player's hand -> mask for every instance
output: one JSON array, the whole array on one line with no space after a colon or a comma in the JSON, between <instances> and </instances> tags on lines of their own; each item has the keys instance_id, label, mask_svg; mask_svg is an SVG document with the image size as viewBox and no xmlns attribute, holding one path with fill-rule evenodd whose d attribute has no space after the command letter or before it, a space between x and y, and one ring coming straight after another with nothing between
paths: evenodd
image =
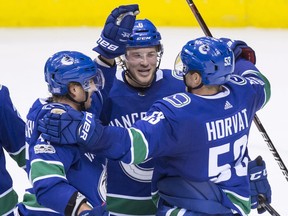
<instances>
[{"instance_id":1,"label":"player's hand","mask_svg":"<svg viewBox=\"0 0 288 216\"><path fill-rule=\"evenodd\" d=\"M127 42L132 32L136 17L137 14L139 14L139 8L137 4L132 4L130 5L124 5L114 9L108 17L106 21L105 25L100 37L97 42L97 46L93 50L97 52L101 55L109 59L113 59L123 54L125 54Z\"/></svg>"},{"instance_id":2,"label":"player's hand","mask_svg":"<svg viewBox=\"0 0 288 216\"><path fill-rule=\"evenodd\" d=\"M248 167L248 171L250 182L251 203L251 208L253 209L257 208L258 213L260 214L266 211L265 210L265 209L259 205L258 195L264 196L267 203L271 203L271 188L267 178L267 172L265 162L263 161L261 156L259 156L254 160L249 162Z\"/></svg>"},{"instance_id":3,"label":"player's hand","mask_svg":"<svg viewBox=\"0 0 288 216\"><path fill-rule=\"evenodd\" d=\"M231 48L234 53L235 59L236 59L239 57L245 58L246 59L253 63L255 66L256 62L256 58L255 51L250 47L243 41L239 40L234 40L227 38L220 38L223 42L227 43L227 45Z\"/></svg>"},{"instance_id":4,"label":"player's hand","mask_svg":"<svg viewBox=\"0 0 288 216\"><path fill-rule=\"evenodd\" d=\"M52 109L51 112L46 114L42 119L38 121L38 130L42 133L42 137L46 140L54 143L61 144L76 144L84 146L92 145L97 142L102 133L103 127L93 114L88 112L81 112L71 109L67 111L59 112L58 110Z\"/></svg>"},{"instance_id":5,"label":"player's hand","mask_svg":"<svg viewBox=\"0 0 288 216\"><path fill-rule=\"evenodd\" d=\"M75 110L71 110L69 113L64 110L56 108L57 109L52 109L51 112L46 114L43 118L38 121L38 130L42 133L42 137L46 140L54 143L61 144L77 144L77 131L81 121L82 121L83 117L83 113Z\"/></svg>"},{"instance_id":6,"label":"player's hand","mask_svg":"<svg viewBox=\"0 0 288 216\"><path fill-rule=\"evenodd\" d=\"M87 210L83 211L78 215L81 216L107 216L108 214L108 212L106 210L106 204L103 205L99 206L98 206L92 209L93 210Z\"/></svg>"}]
</instances>

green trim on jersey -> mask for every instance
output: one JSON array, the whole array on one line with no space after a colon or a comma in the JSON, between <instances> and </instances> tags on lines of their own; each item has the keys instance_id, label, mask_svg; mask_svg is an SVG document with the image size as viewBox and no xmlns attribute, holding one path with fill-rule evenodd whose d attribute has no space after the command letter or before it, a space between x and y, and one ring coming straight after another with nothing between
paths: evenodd
<instances>
[{"instance_id":1,"label":"green trim on jersey","mask_svg":"<svg viewBox=\"0 0 288 216\"><path fill-rule=\"evenodd\" d=\"M26 166L25 151L25 146L23 146L18 152L14 153L9 153L9 154L13 160L17 162L18 166L22 168Z\"/></svg>"},{"instance_id":2,"label":"green trim on jersey","mask_svg":"<svg viewBox=\"0 0 288 216\"><path fill-rule=\"evenodd\" d=\"M144 135L143 134L140 130L133 128L129 128L131 129L128 129L130 133L129 133L132 140L131 153L132 151L131 159L131 163L136 164L138 164L144 161L148 156L148 145Z\"/></svg>"},{"instance_id":3,"label":"green trim on jersey","mask_svg":"<svg viewBox=\"0 0 288 216\"><path fill-rule=\"evenodd\" d=\"M39 204L36 199L36 196L34 194L30 194L26 193L25 192L23 200L23 204L26 206L41 208L45 208Z\"/></svg>"},{"instance_id":4,"label":"green trim on jersey","mask_svg":"<svg viewBox=\"0 0 288 216\"><path fill-rule=\"evenodd\" d=\"M262 73L258 72L258 74L257 72L258 76L260 76L265 83L265 87L264 88L265 94L266 96L265 101L262 107L264 107L270 99L271 95L271 86L269 81Z\"/></svg>"},{"instance_id":5,"label":"green trim on jersey","mask_svg":"<svg viewBox=\"0 0 288 216\"><path fill-rule=\"evenodd\" d=\"M8 212L12 210L18 202L18 196L16 192L15 192L13 188L10 192L4 195L2 194L0 194L0 215L3 215Z\"/></svg>"},{"instance_id":6,"label":"green trim on jersey","mask_svg":"<svg viewBox=\"0 0 288 216\"><path fill-rule=\"evenodd\" d=\"M27 209L31 209L31 211L33 211L38 212L36 211L45 212L52 212L57 213L57 212L51 209L40 205L37 201L35 194L25 193L23 198L23 202L22 202L25 206ZM43 214L45 214L44 212Z\"/></svg>"},{"instance_id":7,"label":"green trim on jersey","mask_svg":"<svg viewBox=\"0 0 288 216\"><path fill-rule=\"evenodd\" d=\"M34 175L30 176L30 179L33 183L39 176L42 179L46 177L48 178L52 176L51 175L66 179L65 172L63 165L63 164L56 161L49 161L37 160L33 160L31 164L31 169L30 173L34 173L32 174Z\"/></svg>"},{"instance_id":8,"label":"green trim on jersey","mask_svg":"<svg viewBox=\"0 0 288 216\"><path fill-rule=\"evenodd\" d=\"M239 196L235 196L235 195L226 190L223 192L225 192L227 196L231 201L234 205L241 209L245 214L249 214L251 210L251 204L250 199L246 200L245 199L241 199Z\"/></svg>"},{"instance_id":9,"label":"green trim on jersey","mask_svg":"<svg viewBox=\"0 0 288 216\"><path fill-rule=\"evenodd\" d=\"M170 216L168 215L173 216L177 216L180 211L182 208L177 208L173 209L170 213L171 214L167 214L166 212L166 216ZM186 210L185 209L185 211L186 211Z\"/></svg>"},{"instance_id":10,"label":"green trim on jersey","mask_svg":"<svg viewBox=\"0 0 288 216\"><path fill-rule=\"evenodd\" d=\"M107 206L107 210L113 214L137 215L155 215L157 209L152 200L153 199L149 199L143 200L145 199L138 200L134 200L121 197L112 197L108 195L107 194L106 200Z\"/></svg>"},{"instance_id":11,"label":"green trim on jersey","mask_svg":"<svg viewBox=\"0 0 288 216\"><path fill-rule=\"evenodd\" d=\"M160 195L159 195L158 191L154 193L152 191L152 198L154 205L158 206L158 203L160 199Z\"/></svg>"}]
</instances>

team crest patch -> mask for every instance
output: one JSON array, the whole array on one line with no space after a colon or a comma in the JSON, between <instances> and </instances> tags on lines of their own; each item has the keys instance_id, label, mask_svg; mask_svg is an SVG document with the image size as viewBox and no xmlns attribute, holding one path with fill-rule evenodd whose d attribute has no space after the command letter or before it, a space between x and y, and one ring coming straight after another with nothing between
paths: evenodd
<instances>
[{"instance_id":1,"label":"team crest patch","mask_svg":"<svg viewBox=\"0 0 288 216\"><path fill-rule=\"evenodd\" d=\"M183 74L177 70L172 70L172 76L177 79L179 80L183 80Z\"/></svg>"},{"instance_id":2,"label":"team crest patch","mask_svg":"<svg viewBox=\"0 0 288 216\"><path fill-rule=\"evenodd\" d=\"M44 153L54 154L56 152L55 148L51 145L47 144L39 144L34 146L34 150L35 154L39 154Z\"/></svg>"},{"instance_id":3,"label":"team crest patch","mask_svg":"<svg viewBox=\"0 0 288 216\"><path fill-rule=\"evenodd\" d=\"M241 85L245 85L247 82L248 81L244 78L238 75L231 75L230 80L229 81L235 84Z\"/></svg>"},{"instance_id":4,"label":"team crest patch","mask_svg":"<svg viewBox=\"0 0 288 216\"><path fill-rule=\"evenodd\" d=\"M184 93L176 93L176 94L166 97L163 98L163 100L165 100L172 104L175 107L180 108L185 106L189 104L191 101L190 97Z\"/></svg>"}]
</instances>

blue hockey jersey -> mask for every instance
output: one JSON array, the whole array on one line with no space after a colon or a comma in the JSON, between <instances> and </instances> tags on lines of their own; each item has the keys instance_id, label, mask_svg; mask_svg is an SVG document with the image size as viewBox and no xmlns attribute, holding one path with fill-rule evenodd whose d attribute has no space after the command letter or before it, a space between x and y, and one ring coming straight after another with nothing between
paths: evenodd
<instances>
[{"instance_id":1,"label":"blue hockey jersey","mask_svg":"<svg viewBox=\"0 0 288 216\"><path fill-rule=\"evenodd\" d=\"M185 86L183 82L183 77L178 75L173 71L165 69L166 70L158 70L152 85L148 88L134 88L125 82L124 72L121 70L117 71L115 80L109 93L108 99L104 101L103 110L101 117L104 124L109 125L127 128L132 126L136 121L144 118L148 110L155 101L173 93L185 91ZM151 182L154 165L154 159L150 159L138 165L127 164L117 161L109 160L107 164L107 196L106 200L107 204L107 208L112 215L155 215L156 211L156 207L152 201L151 192Z\"/></svg>"},{"instance_id":2,"label":"blue hockey jersey","mask_svg":"<svg viewBox=\"0 0 288 216\"><path fill-rule=\"evenodd\" d=\"M106 192L105 178L105 159L81 150L75 145L57 145L43 140L37 129L38 119L40 119L52 109L57 108L64 110L72 109L69 105L65 105L56 103L50 103L42 99L37 99L27 115L26 130L26 140L28 144L29 157L27 163L27 168L28 176L33 188L28 189L24 196L23 202L18 205L19 210L22 215L64 215L65 210L71 197L75 192L79 192L84 195L92 206L98 206L104 201Z\"/></svg>"},{"instance_id":3,"label":"blue hockey jersey","mask_svg":"<svg viewBox=\"0 0 288 216\"><path fill-rule=\"evenodd\" d=\"M244 216L250 212L250 200L249 180L247 175L248 153L247 145L250 127L256 112L264 106L270 97L270 86L268 80L258 72L256 68L245 60L240 59L236 64L236 70L230 81L223 85L223 91L214 95L202 96L184 92L165 97L154 104L143 119L138 121L128 129L116 127L104 127L104 131L97 144L90 146L91 151L100 152L109 158L122 161L129 164L138 164L150 158L156 158L152 182L152 193L157 199L157 180L170 176L177 176L190 181L210 181L215 183L223 193L222 205Z\"/></svg>"},{"instance_id":4,"label":"blue hockey jersey","mask_svg":"<svg viewBox=\"0 0 288 216\"><path fill-rule=\"evenodd\" d=\"M3 149L16 161L19 167L25 169L25 124L13 104L10 97L8 88L6 86L0 85L0 170L1 174L0 181L0 214L5 216L12 215L13 208L14 208L18 201L18 196L13 187L13 183L11 177L6 169L6 164L5 157Z\"/></svg>"}]
</instances>

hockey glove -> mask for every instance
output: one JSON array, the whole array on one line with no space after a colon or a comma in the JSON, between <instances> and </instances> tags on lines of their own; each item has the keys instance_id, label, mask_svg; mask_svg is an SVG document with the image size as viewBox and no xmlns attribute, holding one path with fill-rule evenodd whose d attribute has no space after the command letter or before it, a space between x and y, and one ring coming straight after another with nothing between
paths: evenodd
<instances>
[{"instance_id":1,"label":"hockey glove","mask_svg":"<svg viewBox=\"0 0 288 216\"><path fill-rule=\"evenodd\" d=\"M98 120L96 120L94 114L87 112L81 112L71 109L66 112L61 113L53 111L53 110L49 113L44 116L43 119L39 120L39 124L38 129L42 133L42 137L46 140L54 143L61 144L78 144L82 146L87 146L95 144L102 133L103 127Z\"/></svg>"},{"instance_id":2,"label":"hockey glove","mask_svg":"<svg viewBox=\"0 0 288 216\"><path fill-rule=\"evenodd\" d=\"M265 163L262 159L260 155L254 160L249 162L248 167L248 171L250 182L251 208L253 209L257 208L258 213L260 214L266 211L265 210L265 209L259 205L258 195L259 196L260 195L265 197L267 203L271 203L271 188L267 178L267 172Z\"/></svg>"},{"instance_id":3,"label":"hockey glove","mask_svg":"<svg viewBox=\"0 0 288 216\"><path fill-rule=\"evenodd\" d=\"M250 47L243 41L239 40L233 40L226 38L221 38L219 39L226 43L231 48L234 53L235 59L236 59L239 57L245 58L245 59L250 61L251 62L255 65L256 63L256 58L255 51Z\"/></svg>"},{"instance_id":4,"label":"hockey glove","mask_svg":"<svg viewBox=\"0 0 288 216\"><path fill-rule=\"evenodd\" d=\"M133 4L131 5L127 5L119 7L114 9L107 19L103 30L100 37L97 42L97 46L93 50L97 52L101 55L109 59L113 59L121 55L125 54L127 42L132 32L133 27L135 22L136 16L139 12L138 4Z\"/></svg>"},{"instance_id":5,"label":"hockey glove","mask_svg":"<svg viewBox=\"0 0 288 216\"><path fill-rule=\"evenodd\" d=\"M108 216L108 212L106 210L106 204L103 205L99 206L98 206L92 209L93 210L87 210L83 211L78 215L81 216L102 216L100 215L104 216Z\"/></svg>"}]
</instances>

